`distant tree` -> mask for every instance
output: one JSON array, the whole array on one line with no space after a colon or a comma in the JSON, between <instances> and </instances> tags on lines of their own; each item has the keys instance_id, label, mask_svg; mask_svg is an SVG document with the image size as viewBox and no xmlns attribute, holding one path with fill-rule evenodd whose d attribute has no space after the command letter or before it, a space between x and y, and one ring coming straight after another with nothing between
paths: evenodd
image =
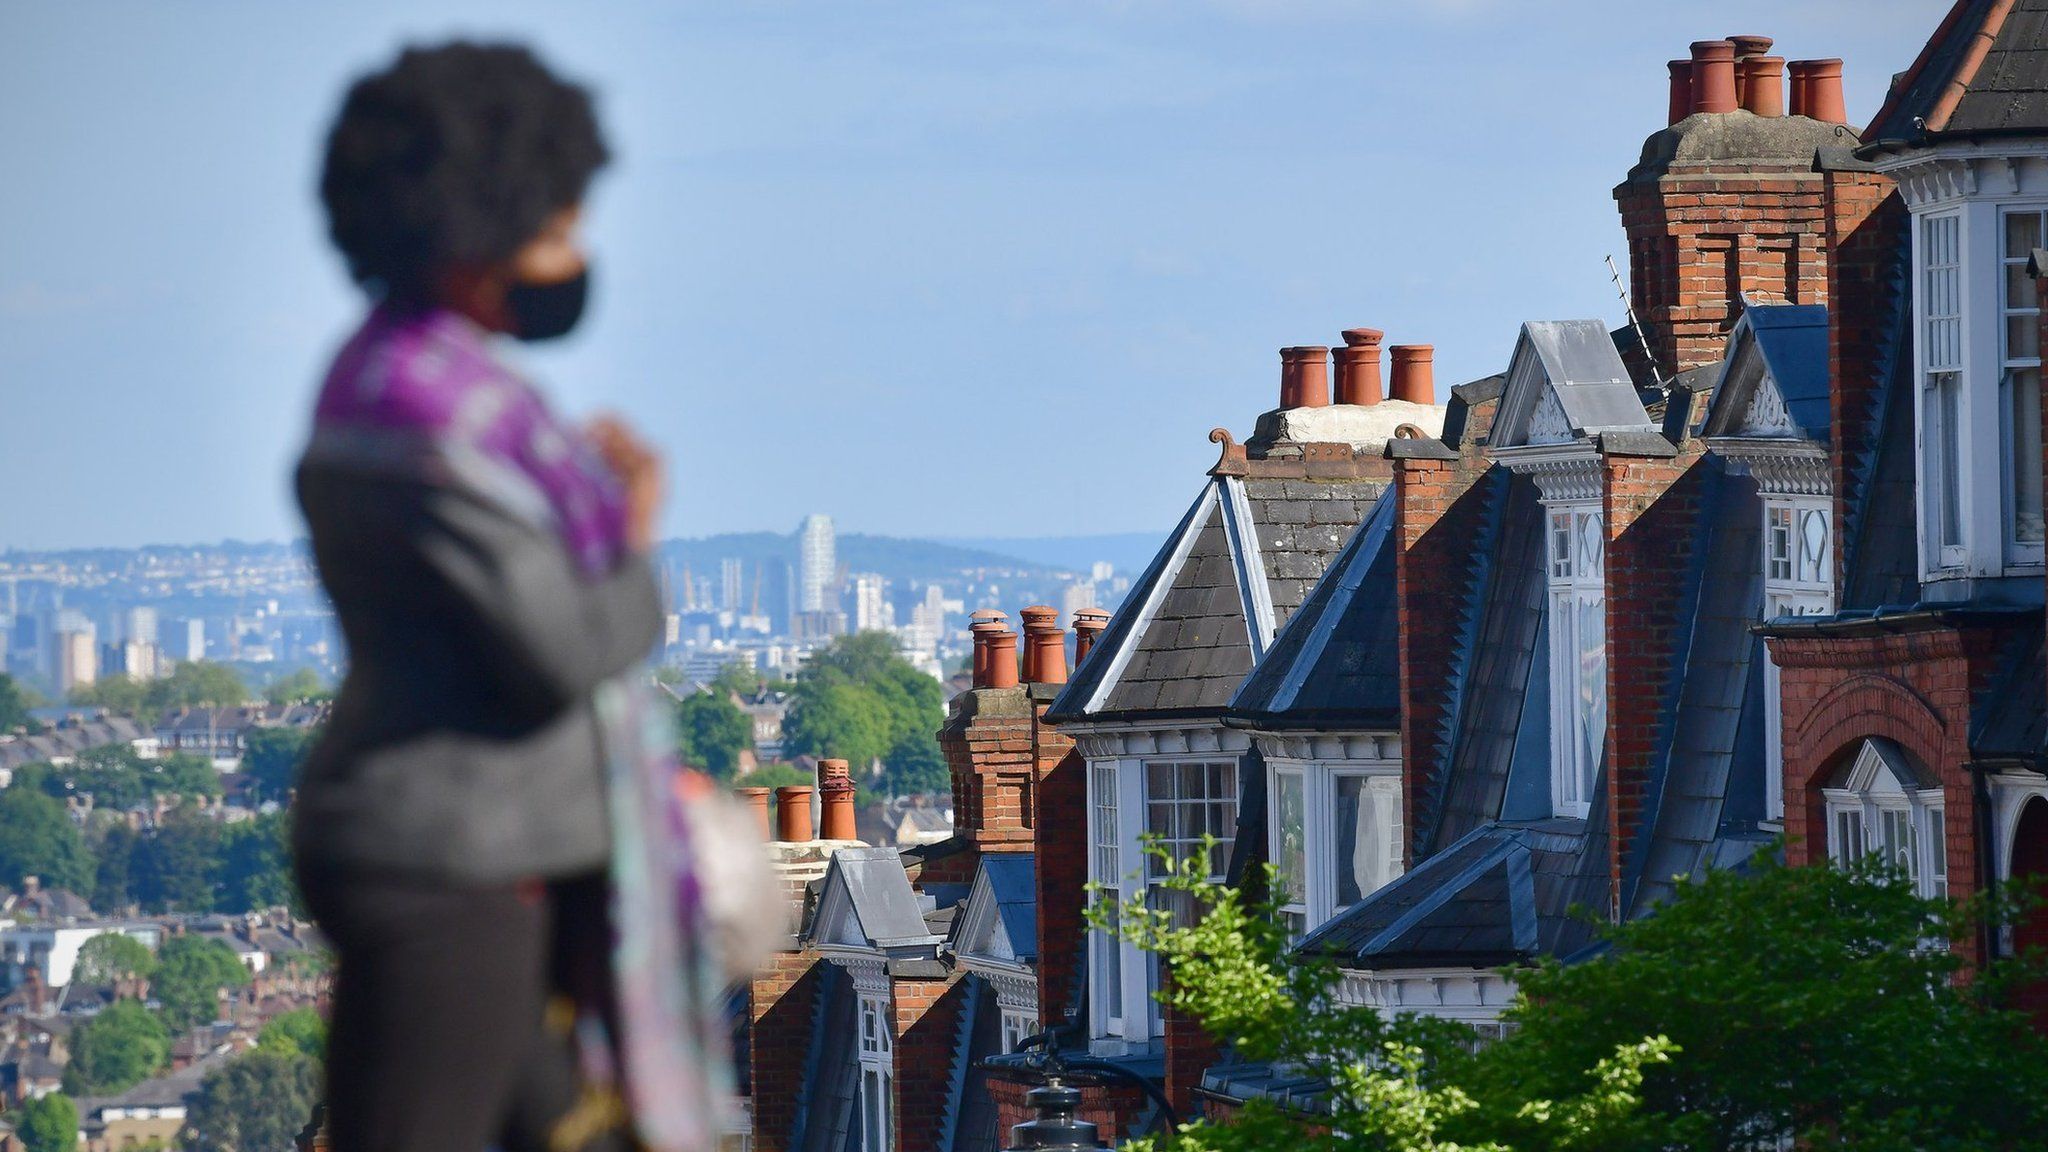
<instances>
[{"instance_id":1,"label":"distant tree","mask_svg":"<svg viewBox=\"0 0 2048 1152\"><path fill-rule=\"evenodd\" d=\"M93 887L93 863L79 828L71 821L64 804L40 790L12 786L0 792L0 884L19 887L24 877L37 876L45 885L83 891Z\"/></svg>"},{"instance_id":2,"label":"distant tree","mask_svg":"<svg viewBox=\"0 0 2048 1152\"><path fill-rule=\"evenodd\" d=\"M147 977L155 971L156 958L142 942L121 932L105 932L86 941L79 951L74 970L74 982L90 985L103 985L130 978Z\"/></svg>"},{"instance_id":3,"label":"distant tree","mask_svg":"<svg viewBox=\"0 0 2048 1152\"><path fill-rule=\"evenodd\" d=\"M753 771L733 782L738 787L760 787L773 788L785 786L813 786L816 782L814 775L786 762L775 762L759 766Z\"/></svg>"},{"instance_id":4,"label":"distant tree","mask_svg":"<svg viewBox=\"0 0 2048 1152\"><path fill-rule=\"evenodd\" d=\"M24 689L12 676L0 672L0 732L8 732L18 727L25 727L31 723L30 704Z\"/></svg>"},{"instance_id":5,"label":"distant tree","mask_svg":"<svg viewBox=\"0 0 2048 1152\"><path fill-rule=\"evenodd\" d=\"M71 1037L71 1058L64 1070L63 1087L71 1095L106 1095L122 1092L153 1075L167 1064L170 1051L170 1036L163 1021L138 1002L121 999L77 1026Z\"/></svg>"},{"instance_id":6,"label":"distant tree","mask_svg":"<svg viewBox=\"0 0 2048 1152\"><path fill-rule=\"evenodd\" d=\"M168 939L159 950L157 971L152 981L152 994L161 1006L164 1022L178 1033L215 1020L219 1013L219 994L225 989L242 987L250 982L250 974L230 948L216 939L182 934Z\"/></svg>"},{"instance_id":7,"label":"distant tree","mask_svg":"<svg viewBox=\"0 0 2048 1152\"><path fill-rule=\"evenodd\" d=\"M945 773L932 736L943 719L943 687L902 658L887 633L865 632L839 638L812 654L793 687L791 706L784 725L785 744L791 751L823 757L840 757L862 767L880 758L890 769L891 788L905 791L897 782L940 785ZM888 761L893 754L907 761L900 775Z\"/></svg>"},{"instance_id":8,"label":"distant tree","mask_svg":"<svg viewBox=\"0 0 2048 1152\"><path fill-rule=\"evenodd\" d=\"M326 683L317 672L309 668L300 668L271 682L264 689L264 698L273 705L283 705L328 699L331 693Z\"/></svg>"},{"instance_id":9,"label":"distant tree","mask_svg":"<svg viewBox=\"0 0 2048 1152\"><path fill-rule=\"evenodd\" d=\"M151 719L151 685L126 675L116 674L102 676L92 682L75 687L70 694L70 702L75 706L103 708L110 712L131 717Z\"/></svg>"},{"instance_id":10,"label":"distant tree","mask_svg":"<svg viewBox=\"0 0 2048 1152\"><path fill-rule=\"evenodd\" d=\"M284 802L296 786L299 770L318 735L316 730L293 727L265 727L247 731L244 735L241 769L251 780L262 798Z\"/></svg>"},{"instance_id":11,"label":"distant tree","mask_svg":"<svg viewBox=\"0 0 2048 1152\"><path fill-rule=\"evenodd\" d=\"M736 769L740 753L753 746L752 720L724 693L707 691L693 694L677 702L675 709L680 756L685 762L702 768L715 778L729 780Z\"/></svg>"},{"instance_id":12,"label":"distant tree","mask_svg":"<svg viewBox=\"0 0 2048 1152\"><path fill-rule=\"evenodd\" d=\"M150 911L207 912L215 908L221 871L223 826L187 807L170 813L161 823L145 832L135 846L130 868L130 885L135 901Z\"/></svg>"},{"instance_id":13,"label":"distant tree","mask_svg":"<svg viewBox=\"0 0 2048 1152\"><path fill-rule=\"evenodd\" d=\"M326 1023L314 1008L301 1008L275 1017L265 1024L258 1035L257 1048L288 1054L300 1054L317 1060L324 1059L326 1044Z\"/></svg>"},{"instance_id":14,"label":"distant tree","mask_svg":"<svg viewBox=\"0 0 2048 1152\"><path fill-rule=\"evenodd\" d=\"M191 1105L182 1146L190 1152L284 1152L294 1146L294 1138L305 1126L321 1093L319 1063L305 1054L260 1046L207 1074Z\"/></svg>"},{"instance_id":15,"label":"distant tree","mask_svg":"<svg viewBox=\"0 0 2048 1152\"><path fill-rule=\"evenodd\" d=\"M839 757L863 769L891 747L891 722L887 704L874 690L837 676L798 680L784 724L784 746L787 751L819 757Z\"/></svg>"},{"instance_id":16,"label":"distant tree","mask_svg":"<svg viewBox=\"0 0 2048 1152\"><path fill-rule=\"evenodd\" d=\"M142 804L158 796L177 795L185 798L216 797L222 792L218 773L202 758L186 754L176 754L147 760L127 744L114 744L82 751L71 764L60 767L44 765L27 782L60 799L75 795L91 795L99 808L120 809ZM19 775L15 783L24 783Z\"/></svg>"},{"instance_id":17,"label":"distant tree","mask_svg":"<svg viewBox=\"0 0 2048 1152\"><path fill-rule=\"evenodd\" d=\"M163 709L186 707L224 707L243 704L250 700L250 692L238 672L226 665L209 661L180 662L168 677L152 682L151 705Z\"/></svg>"},{"instance_id":18,"label":"distant tree","mask_svg":"<svg viewBox=\"0 0 2048 1152\"><path fill-rule=\"evenodd\" d=\"M896 796L949 791L951 784L950 771L934 734L919 729L909 734L897 743L884 757L886 771L883 778L886 788Z\"/></svg>"},{"instance_id":19,"label":"distant tree","mask_svg":"<svg viewBox=\"0 0 2048 1152\"><path fill-rule=\"evenodd\" d=\"M226 826L222 833L219 890L216 906L218 910L237 914L283 906L299 909L300 903L292 873L289 851L289 821L283 811Z\"/></svg>"},{"instance_id":20,"label":"distant tree","mask_svg":"<svg viewBox=\"0 0 2048 1152\"><path fill-rule=\"evenodd\" d=\"M93 906L104 913L112 914L135 902L132 892L132 872L134 851L139 838L124 820L103 824L98 834L98 842L90 847L95 866L91 899Z\"/></svg>"},{"instance_id":21,"label":"distant tree","mask_svg":"<svg viewBox=\"0 0 2048 1152\"><path fill-rule=\"evenodd\" d=\"M722 695L735 695L743 697L750 697L760 693L766 681L760 672L746 662L736 660L726 663L706 687L713 692Z\"/></svg>"},{"instance_id":22,"label":"distant tree","mask_svg":"<svg viewBox=\"0 0 2048 1152\"><path fill-rule=\"evenodd\" d=\"M79 1116L73 1101L61 1091L23 1102L14 1123L15 1135L19 1138L27 1152L74 1152L79 1132Z\"/></svg>"}]
</instances>

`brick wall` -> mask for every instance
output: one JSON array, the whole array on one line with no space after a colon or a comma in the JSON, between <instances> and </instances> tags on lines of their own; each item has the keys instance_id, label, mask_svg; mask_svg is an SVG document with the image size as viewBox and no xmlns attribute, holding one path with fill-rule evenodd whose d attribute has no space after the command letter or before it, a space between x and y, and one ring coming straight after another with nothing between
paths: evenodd
<instances>
[{"instance_id":1,"label":"brick wall","mask_svg":"<svg viewBox=\"0 0 2048 1152\"><path fill-rule=\"evenodd\" d=\"M1163 1022L1165 1058L1164 1090L1175 1111L1184 1119L1195 1116L1198 1100L1196 1091L1201 1085L1204 1073L1221 1059L1222 1046L1183 1012L1169 1004L1162 1004L1160 1009ZM1170 988L1173 976L1163 963L1161 969L1162 994Z\"/></svg>"},{"instance_id":2,"label":"brick wall","mask_svg":"<svg viewBox=\"0 0 2048 1152\"><path fill-rule=\"evenodd\" d=\"M1450 753L1441 736L1450 702L1458 613L1444 611L1444 595L1471 563L1470 549L1478 534L1480 508L1474 484L1489 466L1477 448L1467 448L1464 455L1448 459L1428 457L1396 458L1394 464L1396 570L1403 755L1403 827L1410 830L1404 848L1404 866L1413 868L1434 815L1421 809L1421 798L1435 793L1430 784ZM1428 446L1436 442L1398 441L1390 450L1412 444Z\"/></svg>"},{"instance_id":3,"label":"brick wall","mask_svg":"<svg viewBox=\"0 0 2048 1152\"><path fill-rule=\"evenodd\" d=\"M802 950L778 952L757 971L750 988L750 1072L755 1149L759 1152L784 1152L793 1132L821 976L818 968L823 962L814 953Z\"/></svg>"},{"instance_id":4,"label":"brick wall","mask_svg":"<svg viewBox=\"0 0 2048 1152\"><path fill-rule=\"evenodd\" d=\"M1721 359L1727 327L1735 319L1738 292L1771 302L1826 303L1828 297L1821 180L1808 163L1739 162L1710 164L1674 164L1654 180L1632 179L1616 188L1615 195L1628 236L1632 299L1657 362L1669 373Z\"/></svg>"},{"instance_id":5,"label":"brick wall","mask_svg":"<svg viewBox=\"0 0 2048 1152\"><path fill-rule=\"evenodd\" d=\"M985 850L1029 850L1032 838L1029 823L1029 799L1033 774L1033 709L1026 686L1008 688L978 688L959 693L950 704L948 717L937 736L947 760L953 786L956 834Z\"/></svg>"},{"instance_id":6,"label":"brick wall","mask_svg":"<svg viewBox=\"0 0 2048 1152\"><path fill-rule=\"evenodd\" d=\"M1667 741L1669 693L1664 690L1674 672L1673 659L1686 627L1680 595L1698 538L1702 447L1693 441L1675 458L1606 455L1603 502L1606 527L1607 711L1606 753L1609 811L1610 916L1618 920L1628 899L1622 883L1647 831L1643 814L1650 780Z\"/></svg>"},{"instance_id":7,"label":"brick wall","mask_svg":"<svg viewBox=\"0 0 2048 1152\"><path fill-rule=\"evenodd\" d=\"M1048 1026L1064 1020L1075 1006L1084 962L1086 934L1084 920L1088 861L1086 789L1086 761L1070 742L1041 724L1034 729L1040 742L1051 736L1066 745L1066 752L1039 780L1036 787L1037 822L1034 831L1035 872L1039 958L1037 966L1040 1023ZM1041 750L1052 746L1041 742Z\"/></svg>"},{"instance_id":8,"label":"brick wall","mask_svg":"<svg viewBox=\"0 0 2048 1152\"><path fill-rule=\"evenodd\" d=\"M942 1122L948 1107L957 1036L965 997L965 984L958 972L943 978L897 978L892 981L891 1011L895 1031L894 1076L896 1143L897 1152L941 1152Z\"/></svg>"}]
</instances>

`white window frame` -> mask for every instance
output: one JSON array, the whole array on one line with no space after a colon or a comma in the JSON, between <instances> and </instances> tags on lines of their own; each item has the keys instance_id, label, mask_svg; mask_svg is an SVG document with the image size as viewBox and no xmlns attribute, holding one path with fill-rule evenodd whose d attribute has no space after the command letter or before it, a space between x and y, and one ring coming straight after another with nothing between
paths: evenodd
<instances>
[{"instance_id":1,"label":"white window frame","mask_svg":"<svg viewBox=\"0 0 2048 1152\"><path fill-rule=\"evenodd\" d=\"M888 994L859 990L858 995L858 1051L859 1057L858 1110L863 1152L890 1152L894 1145L893 1054L893 1018Z\"/></svg>"},{"instance_id":2,"label":"white window frame","mask_svg":"<svg viewBox=\"0 0 2048 1152\"><path fill-rule=\"evenodd\" d=\"M1142 850L1154 803L1148 796L1147 783L1154 773L1198 765L1223 768L1222 796L1164 801L1169 805L1198 804L1223 810L1215 834L1227 844L1234 830L1239 790L1240 761L1236 753L1216 752L1170 756L1152 756L1090 761L1089 796L1091 841L1090 878L1103 890L1097 900L1126 899L1142 888L1149 898L1159 885L1158 864ZM1159 984L1156 959L1136 946L1098 931L1090 937L1090 1029L1100 1051L1111 1053L1146 1047L1163 1034L1164 1022L1154 996ZM1113 822L1117 834L1114 846L1099 840ZM1227 847L1219 847L1220 860L1227 861ZM1222 880L1219 868L1212 871L1211 879Z\"/></svg>"},{"instance_id":3,"label":"white window frame","mask_svg":"<svg viewBox=\"0 0 2048 1152\"><path fill-rule=\"evenodd\" d=\"M1931 575L1965 568L1972 539L1971 510L1974 503L1970 472L1963 461L1971 420L1968 322L1970 289L1966 255L1970 238L1964 211L1956 210L1920 215L1913 224L1915 327L1919 385L1918 418L1923 568Z\"/></svg>"},{"instance_id":4,"label":"white window frame","mask_svg":"<svg viewBox=\"0 0 2048 1152\"><path fill-rule=\"evenodd\" d=\"M1606 623L1604 569L1606 538L1603 509L1597 500L1544 502L1544 550L1547 572L1551 678L1552 812L1559 817L1587 818L1604 757L1606 718ZM1599 631L1597 638L1585 635L1589 620ZM1582 732L1594 742L1579 738Z\"/></svg>"},{"instance_id":5,"label":"white window frame","mask_svg":"<svg viewBox=\"0 0 2048 1152\"><path fill-rule=\"evenodd\" d=\"M1823 788L1826 816L1825 836L1829 857L1844 867L1873 852L1905 872L1916 894L1929 898L1945 898L1948 893L1946 806L1942 788L1922 788L1895 753L1867 740L1842 787Z\"/></svg>"},{"instance_id":6,"label":"white window frame","mask_svg":"<svg viewBox=\"0 0 2048 1152\"><path fill-rule=\"evenodd\" d=\"M1317 761L1288 763L1269 762L1268 841L1282 896L1297 896L1280 904L1292 937L1298 940L1351 906L1351 901L1340 902L1336 853L1342 831L1337 824L1340 788L1345 781L1360 781L1362 802L1370 794L1386 816L1375 831L1380 840L1382 885L1402 873L1401 785L1398 765L1368 766L1350 762ZM1291 830L1281 791L1291 784L1301 789L1301 828ZM1294 885L1288 861L1283 858L1283 847L1291 831L1301 841L1302 875ZM1360 886L1359 900L1378 889Z\"/></svg>"},{"instance_id":7,"label":"white window frame","mask_svg":"<svg viewBox=\"0 0 2048 1152\"><path fill-rule=\"evenodd\" d=\"M1763 617L1830 615L1835 611L1832 504L1823 497L1766 497L1762 503L1761 563L1764 575ZM1764 658L1765 696L1765 819L1780 821L1784 815L1782 686L1778 667L1766 648ZM1816 529L1819 542L1817 554L1808 546Z\"/></svg>"},{"instance_id":8,"label":"white window frame","mask_svg":"<svg viewBox=\"0 0 2048 1152\"><path fill-rule=\"evenodd\" d=\"M2035 524L2034 540L2020 539L2017 494L2023 481L2033 489L2036 521L2042 515L2040 388L2042 361L2038 345L2040 308L2034 282L2025 272L2032 247L2048 245L2048 205L2002 205L1998 218L2000 323L1998 336L2000 353L2001 534L2005 564L2016 566L2042 565L2044 558L2043 525ZM2033 443L2021 446L2017 402L2021 398L2019 375L2032 372L2034 409L2027 414ZM2035 243L2015 255L2009 233L2014 220L2033 218ZM2035 354L2015 353L2012 337L2016 330L2024 330ZM2022 446L2031 454L2030 467L2022 474L2019 459ZM2011 295L2017 286L2024 296L2016 303Z\"/></svg>"},{"instance_id":9,"label":"white window frame","mask_svg":"<svg viewBox=\"0 0 2048 1152\"><path fill-rule=\"evenodd\" d=\"M1000 1009L1001 1032L1000 1051L1005 1054L1017 1051L1022 1040L1037 1033L1039 1029L1036 1013L1029 1010L1004 1007Z\"/></svg>"}]
</instances>

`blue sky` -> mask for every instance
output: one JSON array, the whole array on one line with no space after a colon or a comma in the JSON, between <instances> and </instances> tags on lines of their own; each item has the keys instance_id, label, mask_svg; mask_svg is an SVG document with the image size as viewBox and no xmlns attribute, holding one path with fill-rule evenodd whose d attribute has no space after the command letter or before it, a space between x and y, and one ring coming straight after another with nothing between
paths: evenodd
<instances>
[{"instance_id":1,"label":"blue sky","mask_svg":"<svg viewBox=\"0 0 2048 1152\"><path fill-rule=\"evenodd\" d=\"M311 188L319 141L345 82L407 42L459 34L520 37L598 90L618 158L592 200L599 296L573 340L526 358L569 411L621 410L667 451L675 490L665 526L673 534L791 527L805 512L829 512L844 529L906 535L1036 536L1166 528L1215 454L1204 434L1219 423L1243 436L1276 396L1279 346L1334 342L1344 326L1383 327L1390 342L1436 343L1439 388L1501 368L1522 319L1620 316L1601 258L1624 248L1610 193L1665 112L1665 63L1695 39L1761 32L1787 57L1844 56L1851 119L1866 119L1946 10L1945 0L1534 2L1530 0L1105 0L1095 3L78 3L0 3L0 549L283 537L299 532L287 481L317 373L361 307L325 244Z\"/></svg>"}]
</instances>

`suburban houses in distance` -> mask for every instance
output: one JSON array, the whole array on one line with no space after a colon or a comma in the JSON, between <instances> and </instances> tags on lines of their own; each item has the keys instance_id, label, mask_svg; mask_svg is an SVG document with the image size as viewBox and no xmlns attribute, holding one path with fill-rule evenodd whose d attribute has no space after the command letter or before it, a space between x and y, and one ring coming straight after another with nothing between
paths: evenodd
<instances>
[{"instance_id":1,"label":"suburban houses in distance","mask_svg":"<svg viewBox=\"0 0 2048 1152\"><path fill-rule=\"evenodd\" d=\"M1781 849L1790 863L1882 855L1920 894L1961 896L2048 871L2040 330L2048 238L2048 0L1962 1L1859 129L1842 101L1842 60L1774 56L1768 36L1701 40L1671 64L1669 108L1646 108L1642 158L1611 190L1629 252L1628 322L1551 316L1533 299L1505 364L1434 403L1432 334L1355 329L1282 351L1278 401L1242 435L1217 429L1218 458L1116 613L1074 613L1072 658L1054 608L980 614L971 687L954 696L942 737L955 794L952 837L899 850L854 840L850 787L825 764L818 831L811 788L782 788L775 850L791 894L788 943L749 989L747 1090L754 1148L991 1152L1023 1119L1038 1057L1019 1044L1049 1032L1061 1050L1116 1069L1084 1087L1081 1114L1112 1140L1155 1129L1163 1111L1216 1116L1253 1097L1313 1102L1323 1083L1301 1069L1242 1063L1157 1001L1158 961L1085 925L1085 903L1147 889L1171 906L1140 846L1151 835L1184 859L1218 836L1207 870L1225 880L1274 863L1298 949L1337 961L1347 1002L1496 1026L1520 964L1583 954L1595 937L1574 906L1616 922L1652 915L1677 883ZM2047 916L1948 943L1979 962L2048 940Z\"/></svg>"}]
</instances>

